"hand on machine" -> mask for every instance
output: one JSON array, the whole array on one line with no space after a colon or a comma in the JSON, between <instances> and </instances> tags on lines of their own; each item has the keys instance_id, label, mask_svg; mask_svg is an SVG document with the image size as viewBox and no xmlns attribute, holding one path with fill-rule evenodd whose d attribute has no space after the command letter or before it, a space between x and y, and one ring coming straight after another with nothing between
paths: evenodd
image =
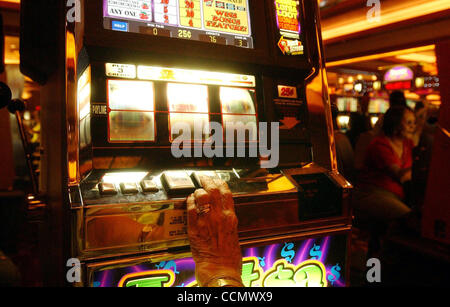
<instances>
[{"instance_id":1,"label":"hand on machine","mask_svg":"<svg viewBox=\"0 0 450 307\"><path fill-rule=\"evenodd\" d=\"M241 278L242 262L242 257L238 237L237 225L238 223L234 208L234 203L231 192L228 186L224 181L202 176L201 181L203 188L197 190L187 198L188 224L188 235L190 242L191 250L196 266L195 272L199 286L204 287L243 287Z\"/></svg>"}]
</instances>

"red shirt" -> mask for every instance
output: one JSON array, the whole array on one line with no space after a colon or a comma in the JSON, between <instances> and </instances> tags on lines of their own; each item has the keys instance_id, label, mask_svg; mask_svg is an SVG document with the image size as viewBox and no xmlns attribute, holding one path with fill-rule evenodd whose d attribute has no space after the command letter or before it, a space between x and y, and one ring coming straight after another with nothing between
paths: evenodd
<instances>
[{"instance_id":1,"label":"red shirt","mask_svg":"<svg viewBox=\"0 0 450 307\"><path fill-rule=\"evenodd\" d=\"M402 169L411 168L413 163L412 152L414 146L412 141L406 138L403 143L403 153L401 159L397 154L392 147L387 137L383 136L380 136L373 139L367 149L365 157L365 172L361 179L361 184L369 184L383 188L397 195L402 199L404 198L404 193L402 184L397 179L393 177L388 170L389 166L396 165Z\"/></svg>"}]
</instances>

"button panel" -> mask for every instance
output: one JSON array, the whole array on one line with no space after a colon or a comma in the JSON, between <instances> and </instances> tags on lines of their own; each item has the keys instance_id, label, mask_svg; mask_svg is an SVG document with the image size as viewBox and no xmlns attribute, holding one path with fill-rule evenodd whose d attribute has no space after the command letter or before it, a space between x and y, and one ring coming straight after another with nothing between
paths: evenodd
<instances>
[{"instance_id":1,"label":"button panel","mask_svg":"<svg viewBox=\"0 0 450 307\"><path fill-rule=\"evenodd\" d=\"M148 193L155 193L159 191L159 189L155 182L152 180L142 180L140 184L143 192Z\"/></svg>"},{"instance_id":2,"label":"button panel","mask_svg":"<svg viewBox=\"0 0 450 307\"><path fill-rule=\"evenodd\" d=\"M136 194L138 193L138 189L136 183L120 183L120 187L123 194Z\"/></svg>"},{"instance_id":3,"label":"button panel","mask_svg":"<svg viewBox=\"0 0 450 307\"><path fill-rule=\"evenodd\" d=\"M191 176L193 180L194 180L198 187L203 187L203 185L201 183L201 177L208 177L212 179L221 179L215 171L195 171L197 172L193 172Z\"/></svg>"},{"instance_id":4,"label":"button panel","mask_svg":"<svg viewBox=\"0 0 450 307\"><path fill-rule=\"evenodd\" d=\"M168 172L164 172L161 176L161 181L165 186L168 193L186 193L193 192L196 188L192 180L186 172L180 171L172 171Z\"/></svg>"},{"instance_id":5,"label":"button panel","mask_svg":"<svg viewBox=\"0 0 450 307\"><path fill-rule=\"evenodd\" d=\"M115 195L118 193L116 188L114 184L113 183L103 182L99 184L99 190L102 195Z\"/></svg>"}]
</instances>

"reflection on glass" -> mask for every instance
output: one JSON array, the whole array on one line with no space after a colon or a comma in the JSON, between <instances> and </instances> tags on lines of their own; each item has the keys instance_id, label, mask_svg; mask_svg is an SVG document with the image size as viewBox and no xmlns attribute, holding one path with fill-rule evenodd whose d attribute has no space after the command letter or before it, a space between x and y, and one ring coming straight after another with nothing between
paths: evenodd
<instances>
[{"instance_id":1,"label":"reflection on glass","mask_svg":"<svg viewBox=\"0 0 450 307\"><path fill-rule=\"evenodd\" d=\"M223 115L223 119L225 130L226 135L237 134L234 139L240 141L257 141L257 123L256 116L252 115ZM245 137L245 140L239 139L239 136Z\"/></svg>"},{"instance_id":2,"label":"reflection on glass","mask_svg":"<svg viewBox=\"0 0 450 307\"><path fill-rule=\"evenodd\" d=\"M91 72L90 65L84 72L81 76L78 81L78 85L77 96L78 104L79 118L80 120L86 117L90 112L91 85Z\"/></svg>"},{"instance_id":3,"label":"reflection on glass","mask_svg":"<svg viewBox=\"0 0 450 307\"><path fill-rule=\"evenodd\" d=\"M254 92L253 90L237 88L221 87L220 90L220 98L222 106L222 112L230 114L256 114L254 102Z\"/></svg>"},{"instance_id":4,"label":"reflection on glass","mask_svg":"<svg viewBox=\"0 0 450 307\"><path fill-rule=\"evenodd\" d=\"M168 83L167 86L167 93L169 104L169 111L174 112L195 112L208 113L208 90L207 86L203 85L180 84Z\"/></svg>"},{"instance_id":5,"label":"reflection on glass","mask_svg":"<svg viewBox=\"0 0 450 307\"><path fill-rule=\"evenodd\" d=\"M91 122L90 117L86 117L80 120L80 148L84 148L86 146L91 143L91 126L90 128Z\"/></svg>"},{"instance_id":6,"label":"reflection on glass","mask_svg":"<svg viewBox=\"0 0 450 307\"><path fill-rule=\"evenodd\" d=\"M178 113L170 113L171 138L172 142L174 139L181 140L203 140L209 137L209 114L200 114Z\"/></svg>"},{"instance_id":7,"label":"reflection on glass","mask_svg":"<svg viewBox=\"0 0 450 307\"><path fill-rule=\"evenodd\" d=\"M154 87L153 82L137 81L113 80L108 80L109 106L111 110L117 110L154 111Z\"/></svg>"},{"instance_id":8,"label":"reflection on glass","mask_svg":"<svg viewBox=\"0 0 450 307\"><path fill-rule=\"evenodd\" d=\"M110 133L109 137L110 141L155 141L155 128L154 113L146 112L117 111L111 111L109 115L109 121Z\"/></svg>"}]
</instances>

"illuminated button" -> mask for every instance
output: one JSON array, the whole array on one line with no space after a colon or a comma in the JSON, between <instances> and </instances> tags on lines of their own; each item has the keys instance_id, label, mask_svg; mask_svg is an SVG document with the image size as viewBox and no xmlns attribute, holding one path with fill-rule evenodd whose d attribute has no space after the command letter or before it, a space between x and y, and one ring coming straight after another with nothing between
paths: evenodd
<instances>
[{"instance_id":1,"label":"illuminated button","mask_svg":"<svg viewBox=\"0 0 450 307\"><path fill-rule=\"evenodd\" d=\"M138 191L136 183L121 183L120 186L121 190L123 194L134 194L138 193Z\"/></svg>"},{"instance_id":2,"label":"illuminated button","mask_svg":"<svg viewBox=\"0 0 450 307\"><path fill-rule=\"evenodd\" d=\"M112 183L111 183L104 182L99 184L99 190L102 195L116 195L117 193L117 191L115 185Z\"/></svg>"},{"instance_id":3,"label":"illuminated button","mask_svg":"<svg viewBox=\"0 0 450 307\"><path fill-rule=\"evenodd\" d=\"M164 172L161 177L162 182L165 186L168 193L181 193L185 192L187 193L195 191L195 186L193 182L186 172L180 171L172 171L170 172Z\"/></svg>"},{"instance_id":4,"label":"illuminated button","mask_svg":"<svg viewBox=\"0 0 450 307\"><path fill-rule=\"evenodd\" d=\"M141 186L141 187L143 191L144 192L158 192L159 190L159 189L153 180L144 180L140 182Z\"/></svg>"},{"instance_id":5,"label":"illuminated button","mask_svg":"<svg viewBox=\"0 0 450 307\"><path fill-rule=\"evenodd\" d=\"M192 175L191 175L194 180L199 187L203 187L203 185L201 183L201 177L208 177L212 179L220 179L220 178L215 171L199 171L192 173Z\"/></svg>"}]
</instances>

